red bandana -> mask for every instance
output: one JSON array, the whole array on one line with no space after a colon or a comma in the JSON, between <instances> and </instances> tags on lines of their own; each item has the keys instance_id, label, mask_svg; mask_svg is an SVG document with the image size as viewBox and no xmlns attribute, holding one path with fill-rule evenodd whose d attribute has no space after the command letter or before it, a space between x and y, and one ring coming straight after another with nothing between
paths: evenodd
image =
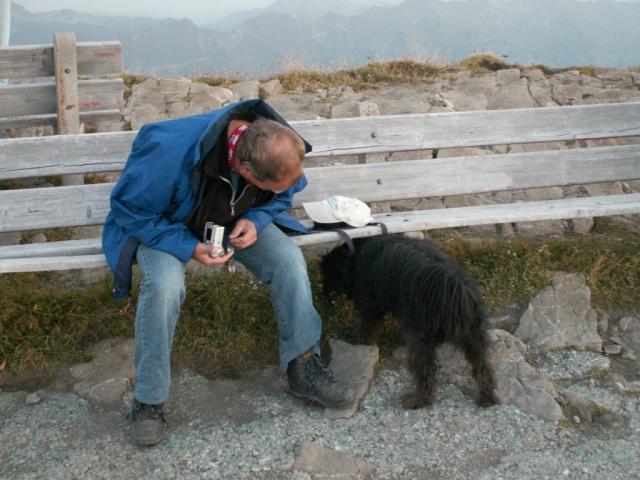
<instances>
[{"instance_id":1,"label":"red bandana","mask_svg":"<svg viewBox=\"0 0 640 480\"><path fill-rule=\"evenodd\" d=\"M242 136L249 127L248 125L241 125L233 131L228 141L228 162L231 169L235 171L235 152L239 141Z\"/></svg>"}]
</instances>

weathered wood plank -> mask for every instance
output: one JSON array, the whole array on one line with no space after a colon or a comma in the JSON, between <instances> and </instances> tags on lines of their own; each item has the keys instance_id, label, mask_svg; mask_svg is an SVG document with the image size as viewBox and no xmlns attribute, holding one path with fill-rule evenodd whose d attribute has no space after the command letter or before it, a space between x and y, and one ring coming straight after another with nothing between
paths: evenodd
<instances>
[{"instance_id":1,"label":"weathered wood plank","mask_svg":"<svg viewBox=\"0 0 640 480\"><path fill-rule=\"evenodd\" d=\"M390 233L398 233L414 231L513 222L524 222L556 219L607 216L640 213L640 194L629 194L598 197L590 197L510 204L502 204L383 214L374 215L374 220L385 223ZM84 250L78 250L82 254L67 256L11 258L0 257L0 273L63 270L78 268L95 268L107 265L103 254L86 255ZM292 237L293 241L301 246L311 245L340 240L336 232L322 232ZM382 233L379 226L366 226L346 230L352 238L373 236Z\"/></svg>"},{"instance_id":2,"label":"weathered wood plank","mask_svg":"<svg viewBox=\"0 0 640 480\"><path fill-rule=\"evenodd\" d=\"M0 78L50 77L54 75L53 48L51 44L29 45L11 46L0 49ZM122 72L123 60L121 43L116 41L108 42L83 42L77 44L78 71L79 75L94 75L118 73Z\"/></svg>"},{"instance_id":3,"label":"weathered wood plank","mask_svg":"<svg viewBox=\"0 0 640 480\"><path fill-rule=\"evenodd\" d=\"M0 114L4 117L19 117L52 114L56 113L56 85L52 82L30 84L0 85ZM122 79L107 79L79 80L78 85L78 91L80 112L117 109L121 109L124 103L123 98L124 84Z\"/></svg>"},{"instance_id":4,"label":"weathered wood plank","mask_svg":"<svg viewBox=\"0 0 640 480\"><path fill-rule=\"evenodd\" d=\"M627 194L592 197L568 198L557 200L488 205L381 214L373 215L374 221L385 223L390 233L401 233L415 231L505 223L517 223L548 220L635 214L640 213L640 194ZM294 242L302 246L340 240L340 236L336 232L322 232L293 237ZM374 236L382 233L381 228L376 225L345 230L353 238Z\"/></svg>"},{"instance_id":5,"label":"weathered wood plank","mask_svg":"<svg viewBox=\"0 0 640 480\"><path fill-rule=\"evenodd\" d=\"M57 137L33 137L5 140L0 140L0 179L36 177L74 173L97 173L109 171L118 171L122 169L129 153L135 132L123 132L114 137L112 133L100 133L65 137L65 148L62 152L56 149ZM81 121L87 118L81 114ZM104 141L104 137L109 137L109 141Z\"/></svg>"},{"instance_id":6,"label":"weathered wood plank","mask_svg":"<svg viewBox=\"0 0 640 480\"><path fill-rule=\"evenodd\" d=\"M57 114L47 114L43 115L36 115L17 117L0 118L0 128L21 128L37 126L55 126L57 123ZM121 118L121 109L111 109L113 110L80 111L80 118L81 122L117 121ZM39 137L40 139L47 138L60 138L56 136L50 137ZM92 161L99 163L96 158ZM129 150L131 145L129 144Z\"/></svg>"},{"instance_id":7,"label":"weathered wood plank","mask_svg":"<svg viewBox=\"0 0 640 480\"><path fill-rule=\"evenodd\" d=\"M539 187L568 185L640 178L640 145L622 146L471 157L408 161L379 164L306 168L309 186L294 197L294 207L300 207L302 202L319 200L328 196L339 194L358 198L366 202L426 197L434 197ZM100 224L108 211L108 196L114 184L102 184L79 187L57 187L36 189L0 191L0 231L9 231Z\"/></svg>"},{"instance_id":8,"label":"weathered wood plank","mask_svg":"<svg viewBox=\"0 0 640 480\"><path fill-rule=\"evenodd\" d=\"M30 229L95 225L103 222L109 210L109 196L114 184L68 186L34 189L0 191L0 231L32 230Z\"/></svg>"},{"instance_id":9,"label":"weathered wood plank","mask_svg":"<svg viewBox=\"0 0 640 480\"><path fill-rule=\"evenodd\" d=\"M78 75L75 33L55 33L53 44L54 67L56 90L57 134L62 135L76 135L82 133L79 112ZM79 185L84 183L83 175L69 175L62 178L63 185Z\"/></svg>"},{"instance_id":10,"label":"weathered wood plank","mask_svg":"<svg viewBox=\"0 0 640 480\"><path fill-rule=\"evenodd\" d=\"M368 117L344 119L292 122L292 126L314 145L314 152L308 157L344 154L410 150L503 144L510 144L610 137L640 136L640 107L640 103L610 104L453 113ZM103 153L112 150L125 151L119 163L124 165L136 132L116 132L102 135L94 139L93 135L48 137L40 139L36 142L19 144L22 139L0 140L0 164L4 164L6 156L2 153L9 150L14 141L29 177L43 175L29 165L30 159L41 158L44 152L57 152L52 163L59 166L60 159L66 159L70 165L85 164L100 164L103 160ZM96 154L92 155L85 143L96 149Z\"/></svg>"},{"instance_id":11,"label":"weathered wood plank","mask_svg":"<svg viewBox=\"0 0 640 480\"><path fill-rule=\"evenodd\" d=\"M309 180L307 188L296 195L296 204L333 195L351 196L366 202L468 194L539 187L558 186L640 178L640 145L562 150L501 155L477 156L397 162L378 164L326 167L307 169Z\"/></svg>"},{"instance_id":12,"label":"weathered wood plank","mask_svg":"<svg viewBox=\"0 0 640 480\"><path fill-rule=\"evenodd\" d=\"M11 258L22 258L51 257L76 255L90 255L102 253L101 238L92 238L90 239L70 240L64 241L16 245L4 246L0 247L0 259Z\"/></svg>"},{"instance_id":13,"label":"weathered wood plank","mask_svg":"<svg viewBox=\"0 0 640 480\"><path fill-rule=\"evenodd\" d=\"M76 269L96 268L108 266L104 254L96 254L94 255L62 256L56 257L18 258L14 259L0 259L0 273L10 273L69 270Z\"/></svg>"}]
</instances>

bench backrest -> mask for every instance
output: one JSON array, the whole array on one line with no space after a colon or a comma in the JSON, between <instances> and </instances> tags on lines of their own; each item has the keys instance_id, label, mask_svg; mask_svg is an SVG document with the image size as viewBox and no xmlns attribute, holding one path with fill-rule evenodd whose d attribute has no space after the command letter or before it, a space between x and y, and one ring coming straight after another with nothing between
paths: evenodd
<instances>
[{"instance_id":1,"label":"bench backrest","mask_svg":"<svg viewBox=\"0 0 640 480\"><path fill-rule=\"evenodd\" d=\"M582 142L575 142L572 148L537 152L393 162L378 164L311 167L305 170L310 181L308 188L296 196L294 207L304 201L317 200L333 194L342 194L368 201L395 200L620 180L640 179L640 145L635 144L581 149ZM309 158L381 152L424 150L444 148L569 141L640 136L640 103L626 103L559 107L370 117L292 122L292 126L315 147ZM0 180L45 176L120 171L124 165L136 132L118 132L86 135L0 140ZM101 184L0 191L0 231L11 231L101 224L109 210L108 196L114 184Z\"/></svg>"},{"instance_id":2,"label":"bench backrest","mask_svg":"<svg viewBox=\"0 0 640 480\"><path fill-rule=\"evenodd\" d=\"M60 114L79 113L80 122L112 120L120 117L123 105L122 50L120 42L90 42L76 43L73 34L55 34L53 43L48 45L13 46L0 48L0 79L9 79L10 83L0 86L0 128L18 128L45 125L59 126Z\"/></svg>"}]
</instances>

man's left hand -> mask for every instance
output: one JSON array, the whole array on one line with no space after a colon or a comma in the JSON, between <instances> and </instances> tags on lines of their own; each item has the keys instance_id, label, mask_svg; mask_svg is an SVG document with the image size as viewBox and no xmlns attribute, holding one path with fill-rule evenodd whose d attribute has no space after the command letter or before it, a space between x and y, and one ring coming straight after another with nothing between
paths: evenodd
<instances>
[{"instance_id":1,"label":"man's left hand","mask_svg":"<svg viewBox=\"0 0 640 480\"><path fill-rule=\"evenodd\" d=\"M228 238L231 244L234 248L242 250L252 245L257 239L257 229L254 223L246 219L239 219L236 223Z\"/></svg>"}]
</instances>

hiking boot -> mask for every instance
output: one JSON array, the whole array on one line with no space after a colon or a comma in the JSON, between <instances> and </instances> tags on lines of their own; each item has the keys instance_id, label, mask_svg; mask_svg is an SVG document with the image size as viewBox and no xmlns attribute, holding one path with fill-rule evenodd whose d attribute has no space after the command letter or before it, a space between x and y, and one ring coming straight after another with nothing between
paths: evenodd
<instances>
[{"instance_id":1,"label":"hiking boot","mask_svg":"<svg viewBox=\"0 0 640 480\"><path fill-rule=\"evenodd\" d=\"M134 442L140 445L147 446L152 446L157 444L164 440L166 436L166 422L163 410L163 404L155 405L150 405L142 403L134 399L133 408L128 418L131 423L130 428L130 435Z\"/></svg>"},{"instance_id":2,"label":"hiking boot","mask_svg":"<svg viewBox=\"0 0 640 480\"><path fill-rule=\"evenodd\" d=\"M344 407L355 401L356 393L353 388L336 381L332 371L323 361L318 354L309 351L293 360L289 363L287 371L290 391L295 397L309 399L318 402L326 407L335 409Z\"/></svg>"}]
</instances>

